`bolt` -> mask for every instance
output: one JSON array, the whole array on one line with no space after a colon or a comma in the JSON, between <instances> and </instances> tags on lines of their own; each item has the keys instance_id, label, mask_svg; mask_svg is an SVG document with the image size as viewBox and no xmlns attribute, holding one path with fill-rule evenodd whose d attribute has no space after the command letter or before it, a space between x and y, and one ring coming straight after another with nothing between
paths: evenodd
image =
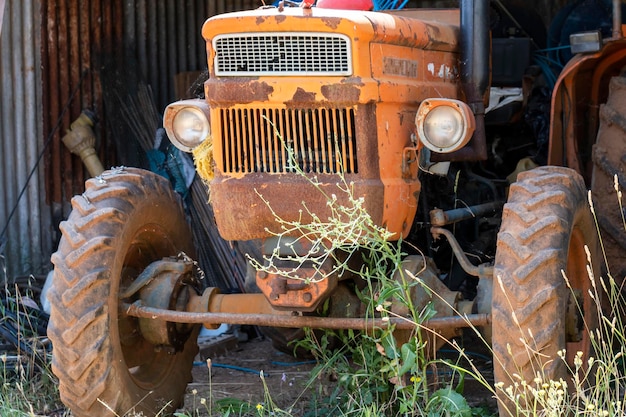
<instances>
[{"instance_id":1,"label":"bolt","mask_svg":"<svg viewBox=\"0 0 626 417\"><path fill-rule=\"evenodd\" d=\"M258 271L257 274L257 278L262 279L262 280L267 278L267 272L263 271Z\"/></svg>"},{"instance_id":2,"label":"bolt","mask_svg":"<svg viewBox=\"0 0 626 417\"><path fill-rule=\"evenodd\" d=\"M303 294L303 300L308 303L309 302L312 300L312 294L308 292L307 292Z\"/></svg>"}]
</instances>

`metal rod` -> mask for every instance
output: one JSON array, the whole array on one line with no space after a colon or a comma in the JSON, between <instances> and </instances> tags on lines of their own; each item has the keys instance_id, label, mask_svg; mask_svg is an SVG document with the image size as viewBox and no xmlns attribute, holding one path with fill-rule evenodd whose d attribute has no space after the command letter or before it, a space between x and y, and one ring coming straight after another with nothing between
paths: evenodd
<instances>
[{"instance_id":1,"label":"metal rod","mask_svg":"<svg viewBox=\"0 0 626 417\"><path fill-rule=\"evenodd\" d=\"M623 37L622 29L621 0L613 0L612 4L613 8L613 25L612 34L614 39L619 39Z\"/></svg>"},{"instance_id":2,"label":"metal rod","mask_svg":"<svg viewBox=\"0 0 626 417\"><path fill-rule=\"evenodd\" d=\"M430 217L432 225L437 226L442 226L473 218L498 211L503 206L503 202L496 202L486 203L484 204L444 211L440 209L431 210Z\"/></svg>"},{"instance_id":3,"label":"metal rod","mask_svg":"<svg viewBox=\"0 0 626 417\"><path fill-rule=\"evenodd\" d=\"M202 313L175 311L142 306L140 300L132 304L120 303L127 315L135 317L156 319L179 323L214 324L235 324L293 328L302 327L316 328L369 330L373 328L386 328L393 324L398 329L413 329L418 326L412 320L393 317L386 320L379 318L350 318L259 314L221 313L212 313L208 312ZM420 327L435 329L454 327L456 328L487 325L492 322L489 314L472 314L471 315L439 318L434 318L421 323Z\"/></svg>"},{"instance_id":4,"label":"metal rod","mask_svg":"<svg viewBox=\"0 0 626 417\"><path fill-rule=\"evenodd\" d=\"M493 273L494 271L493 266L486 266L486 264L475 266L469 262L463 250L454 236L449 230L437 227L431 227L431 233L436 237L441 234L446 237L460 265L466 273L483 278L488 278L493 277Z\"/></svg>"}]
</instances>

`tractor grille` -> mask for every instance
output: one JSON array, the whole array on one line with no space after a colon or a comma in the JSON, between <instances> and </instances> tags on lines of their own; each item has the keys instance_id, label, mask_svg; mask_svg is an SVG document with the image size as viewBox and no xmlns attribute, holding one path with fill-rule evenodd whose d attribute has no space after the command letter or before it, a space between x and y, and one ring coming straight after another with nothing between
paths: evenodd
<instances>
[{"instance_id":1,"label":"tractor grille","mask_svg":"<svg viewBox=\"0 0 626 417\"><path fill-rule=\"evenodd\" d=\"M297 167L306 173L326 173L330 174L358 172L356 146L354 110L350 108L336 109L264 109L221 109L220 114L223 165L225 173L280 173L295 172Z\"/></svg>"},{"instance_id":2,"label":"tractor grille","mask_svg":"<svg viewBox=\"0 0 626 417\"><path fill-rule=\"evenodd\" d=\"M230 34L218 36L213 40L213 46L216 53L215 60L215 73L219 76L235 76L284 75L351 75L350 43L348 37L340 34L306 33L295 32L275 34L268 33Z\"/></svg>"}]
</instances>

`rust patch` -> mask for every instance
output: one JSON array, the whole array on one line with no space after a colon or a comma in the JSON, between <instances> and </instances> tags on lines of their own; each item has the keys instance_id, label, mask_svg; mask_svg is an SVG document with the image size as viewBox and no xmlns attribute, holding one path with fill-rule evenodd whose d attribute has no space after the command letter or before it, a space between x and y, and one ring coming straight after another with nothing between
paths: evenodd
<instances>
[{"instance_id":1,"label":"rust patch","mask_svg":"<svg viewBox=\"0 0 626 417\"><path fill-rule=\"evenodd\" d=\"M236 81L212 83L208 82L206 86L207 95L208 99L212 101L241 103L242 104L261 101L269 101L269 97L274 91L273 87L264 82L246 80L244 81Z\"/></svg>"},{"instance_id":2,"label":"rust patch","mask_svg":"<svg viewBox=\"0 0 626 417\"><path fill-rule=\"evenodd\" d=\"M429 24L425 22L425 25L427 29L426 33L427 33L428 38L430 46L434 49L436 49L440 46L446 47L450 45L445 42L440 41L442 36L441 31L439 27L435 25Z\"/></svg>"},{"instance_id":3,"label":"rust patch","mask_svg":"<svg viewBox=\"0 0 626 417\"><path fill-rule=\"evenodd\" d=\"M265 22L265 17L263 16L257 16L256 21L256 25L260 25Z\"/></svg>"},{"instance_id":4,"label":"rust patch","mask_svg":"<svg viewBox=\"0 0 626 417\"><path fill-rule=\"evenodd\" d=\"M360 97L360 90L356 84L358 83L342 83L340 84L333 84L324 86L320 89L323 95L329 102L358 102ZM361 84L359 79L359 83Z\"/></svg>"},{"instance_id":5,"label":"rust patch","mask_svg":"<svg viewBox=\"0 0 626 417\"><path fill-rule=\"evenodd\" d=\"M339 18L323 18L322 20L326 26L327 26L333 29L337 29L337 28L342 20Z\"/></svg>"},{"instance_id":6,"label":"rust patch","mask_svg":"<svg viewBox=\"0 0 626 417\"><path fill-rule=\"evenodd\" d=\"M277 24L279 24L285 21L286 20L286 16L284 15L277 15L275 18Z\"/></svg>"},{"instance_id":7,"label":"rust patch","mask_svg":"<svg viewBox=\"0 0 626 417\"><path fill-rule=\"evenodd\" d=\"M347 83L345 82L350 82L355 85L363 86L365 85L362 80L361 77L353 77L351 78L345 79L341 82Z\"/></svg>"},{"instance_id":8,"label":"rust patch","mask_svg":"<svg viewBox=\"0 0 626 417\"><path fill-rule=\"evenodd\" d=\"M432 25L426 22L424 22L424 23L428 30L429 36L431 39L431 40L435 40L438 39L441 34L440 32L440 28L438 26ZM434 35L434 39L433 38L433 33Z\"/></svg>"},{"instance_id":9,"label":"rust patch","mask_svg":"<svg viewBox=\"0 0 626 417\"><path fill-rule=\"evenodd\" d=\"M316 94L313 92L308 92L303 89L304 88L298 87L292 98L291 103L313 102L314 102L316 98Z\"/></svg>"}]
</instances>

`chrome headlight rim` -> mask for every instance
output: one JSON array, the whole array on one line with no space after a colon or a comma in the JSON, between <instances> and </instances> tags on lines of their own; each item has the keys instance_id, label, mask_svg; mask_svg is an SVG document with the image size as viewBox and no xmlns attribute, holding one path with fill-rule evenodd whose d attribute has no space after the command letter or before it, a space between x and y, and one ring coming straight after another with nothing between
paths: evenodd
<instances>
[{"instance_id":1,"label":"chrome headlight rim","mask_svg":"<svg viewBox=\"0 0 626 417\"><path fill-rule=\"evenodd\" d=\"M184 100L168 105L164 113L163 124L171 143L179 149L185 152L191 152L208 138L211 132L210 121L209 108L204 100Z\"/></svg>"},{"instance_id":2,"label":"chrome headlight rim","mask_svg":"<svg viewBox=\"0 0 626 417\"><path fill-rule=\"evenodd\" d=\"M453 99L426 99L421 103L417 113L415 122L418 136L422 144L433 152L442 153L450 153L458 150L465 146L471 138L475 129L475 121L473 113L467 104L461 101ZM429 135L428 130L428 123L433 121L433 117L439 116L440 120L446 117L453 119L457 126L450 134L448 139L444 137L443 142ZM445 133L445 129L449 130L452 126L441 123L444 127L438 130Z\"/></svg>"}]
</instances>

